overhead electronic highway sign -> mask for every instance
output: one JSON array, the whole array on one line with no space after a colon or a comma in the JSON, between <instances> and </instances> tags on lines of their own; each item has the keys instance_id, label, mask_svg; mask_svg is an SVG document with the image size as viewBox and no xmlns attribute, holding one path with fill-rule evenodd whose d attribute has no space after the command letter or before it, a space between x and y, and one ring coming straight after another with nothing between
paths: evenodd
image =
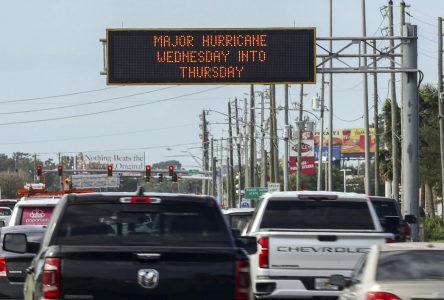
<instances>
[{"instance_id":1,"label":"overhead electronic highway sign","mask_svg":"<svg viewBox=\"0 0 444 300\"><path fill-rule=\"evenodd\" d=\"M111 85L116 84L241 84L294 83L315 83L316 78L315 51L316 32L314 28L270 28L266 29L107 29L107 83Z\"/></svg>"}]
</instances>

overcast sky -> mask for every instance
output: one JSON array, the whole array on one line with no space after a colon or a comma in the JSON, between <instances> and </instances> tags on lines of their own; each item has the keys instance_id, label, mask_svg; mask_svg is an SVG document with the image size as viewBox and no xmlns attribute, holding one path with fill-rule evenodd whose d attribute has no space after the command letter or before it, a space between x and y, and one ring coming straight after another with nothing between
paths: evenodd
<instances>
[{"instance_id":1,"label":"overcast sky","mask_svg":"<svg viewBox=\"0 0 444 300\"><path fill-rule=\"evenodd\" d=\"M221 28L316 27L318 37L328 36L328 0L290 1L237 0L209 1L195 0L191 1L175 0L152 1L144 0L75 0L31 1L0 1L0 153L24 152L35 153L42 159L87 151L145 152L147 164L175 158L185 163L185 167L194 168L197 164L188 152L200 157L199 115L204 108L226 113L228 99L245 98L250 86L147 86L115 87L107 86L105 76L99 75L103 68L102 47L98 39L105 38L106 28ZM419 26L419 67L425 74L424 83L437 83L437 16L444 16L444 0L410 0L407 21ZM336 75L334 81L334 128L363 127L362 79L360 75ZM361 0L334 0L333 36L361 36ZM388 25L380 9L389 1L367 0L367 36L382 36L381 30ZM225 122L225 116L211 112L208 118L214 138L226 137L226 125L216 124ZM321 89L319 84L305 86L305 106L310 107L311 99ZM386 75L379 78L379 103L383 102L388 94L388 81ZM395 32L399 34L399 0L394 0ZM298 100L299 85L292 85L290 89L290 102ZM283 86L277 86L278 103L283 105ZM278 126L283 126L283 113L279 114ZM136 104L147 104L136 108L124 108ZM257 85L255 90L263 90L264 86ZM368 95L373 100L373 90ZM292 120L297 113L291 112ZM369 78L369 87L374 86Z\"/></svg>"}]
</instances>

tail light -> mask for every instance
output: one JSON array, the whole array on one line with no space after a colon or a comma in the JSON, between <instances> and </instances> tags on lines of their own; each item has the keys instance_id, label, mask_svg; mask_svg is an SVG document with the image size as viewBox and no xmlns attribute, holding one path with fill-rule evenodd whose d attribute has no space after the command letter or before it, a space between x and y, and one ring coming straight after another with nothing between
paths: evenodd
<instances>
[{"instance_id":1,"label":"tail light","mask_svg":"<svg viewBox=\"0 0 444 300\"><path fill-rule=\"evenodd\" d=\"M387 238L386 241L386 243L394 243L395 241L396 240L392 239Z\"/></svg>"},{"instance_id":2,"label":"tail light","mask_svg":"<svg viewBox=\"0 0 444 300\"><path fill-rule=\"evenodd\" d=\"M245 260L238 260L240 261L236 261L236 273L235 282L236 280L235 300L248 300L249 298L250 279L249 262Z\"/></svg>"},{"instance_id":3,"label":"tail light","mask_svg":"<svg viewBox=\"0 0 444 300\"><path fill-rule=\"evenodd\" d=\"M365 299L368 300L400 300L400 298L395 295L390 293L380 292L368 292Z\"/></svg>"},{"instance_id":4,"label":"tail light","mask_svg":"<svg viewBox=\"0 0 444 300\"><path fill-rule=\"evenodd\" d=\"M6 261L5 257L0 257L0 277L6 277L7 275L7 270Z\"/></svg>"},{"instance_id":5,"label":"tail light","mask_svg":"<svg viewBox=\"0 0 444 300\"><path fill-rule=\"evenodd\" d=\"M411 238L411 234L412 232L410 227L406 222L403 227L403 237L405 241L409 241Z\"/></svg>"},{"instance_id":6,"label":"tail light","mask_svg":"<svg viewBox=\"0 0 444 300\"><path fill-rule=\"evenodd\" d=\"M43 298L50 299L57 299L61 298L60 287L60 282L61 264L59 258L46 258L45 261L43 273L42 277L43 291Z\"/></svg>"},{"instance_id":7,"label":"tail light","mask_svg":"<svg viewBox=\"0 0 444 300\"><path fill-rule=\"evenodd\" d=\"M262 237L258 239L258 243L261 247L259 254L259 267L262 268L269 268L269 238L267 237Z\"/></svg>"}]
</instances>

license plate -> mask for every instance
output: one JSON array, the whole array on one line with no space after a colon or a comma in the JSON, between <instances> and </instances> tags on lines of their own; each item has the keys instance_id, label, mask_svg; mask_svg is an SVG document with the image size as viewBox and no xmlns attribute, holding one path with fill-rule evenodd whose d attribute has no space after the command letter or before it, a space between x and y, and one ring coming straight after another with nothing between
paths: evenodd
<instances>
[{"instance_id":1,"label":"license plate","mask_svg":"<svg viewBox=\"0 0 444 300\"><path fill-rule=\"evenodd\" d=\"M330 278L315 278L315 289L318 290L339 290L338 286L332 285L330 284L329 279Z\"/></svg>"}]
</instances>

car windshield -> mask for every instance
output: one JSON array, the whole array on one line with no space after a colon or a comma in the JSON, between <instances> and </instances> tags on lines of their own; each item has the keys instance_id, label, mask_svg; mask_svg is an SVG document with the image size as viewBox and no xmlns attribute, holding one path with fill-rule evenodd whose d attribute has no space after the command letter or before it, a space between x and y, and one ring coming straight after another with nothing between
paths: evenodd
<instances>
[{"instance_id":1,"label":"car windshield","mask_svg":"<svg viewBox=\"0 0 444 300\"><path fill-rule=\"evenodd\" d=\"M428 280L437 279L444 280L444 250L411 250L409 251L389 251L380 253L376 275L376 281L390 281L413 280Z\"/></svg>"},{"instance_id":2,"label":"car windshield","mask_svg":"<svg viewBox=\"0 0 444 300\"><path fill-rule=\"evenodd\" d=\"M68 206L57 235L57 244L62 245L117 245L154 245L159 244L171 246L183 245L194 246L229 246L229 237L222 216L218 217L215 210L203 204L183 205L149 205L127 204L76 204Z\"/></svg>"},{"instance_id":3,"label":"car windshield","mask_svg":"<svg viewBox=\"0 0 444 300\"><path fill-rule=\"evenodd\" d=\"M387 216L398 216L398 213L395 202L389 201L384 201L374 200L372 201L373 207L374 207L379 219L381 219Z\"/></svg>"},{"instance_id":4,"label":"car windshield","mask_svg":"<svg viewBox=\"0 0 444 300\"><path fill-rule=\"evenodd\" d=\"M0 216L10 216L11 214L11 210L8 208L0 208Z\"/></svg>"},{"instance_id":5,"label":"car windshield","mask_svg":"<svg viewBox=\"0 0 444 300\"><path fill-rule=\"evenodd\" d=\"M367 203L362 201L321 200L279 199L271 199L267 205L261 225L261 228L275 229L325 229L348 230L375 230Z\"/></svg>"}]
</instances>

